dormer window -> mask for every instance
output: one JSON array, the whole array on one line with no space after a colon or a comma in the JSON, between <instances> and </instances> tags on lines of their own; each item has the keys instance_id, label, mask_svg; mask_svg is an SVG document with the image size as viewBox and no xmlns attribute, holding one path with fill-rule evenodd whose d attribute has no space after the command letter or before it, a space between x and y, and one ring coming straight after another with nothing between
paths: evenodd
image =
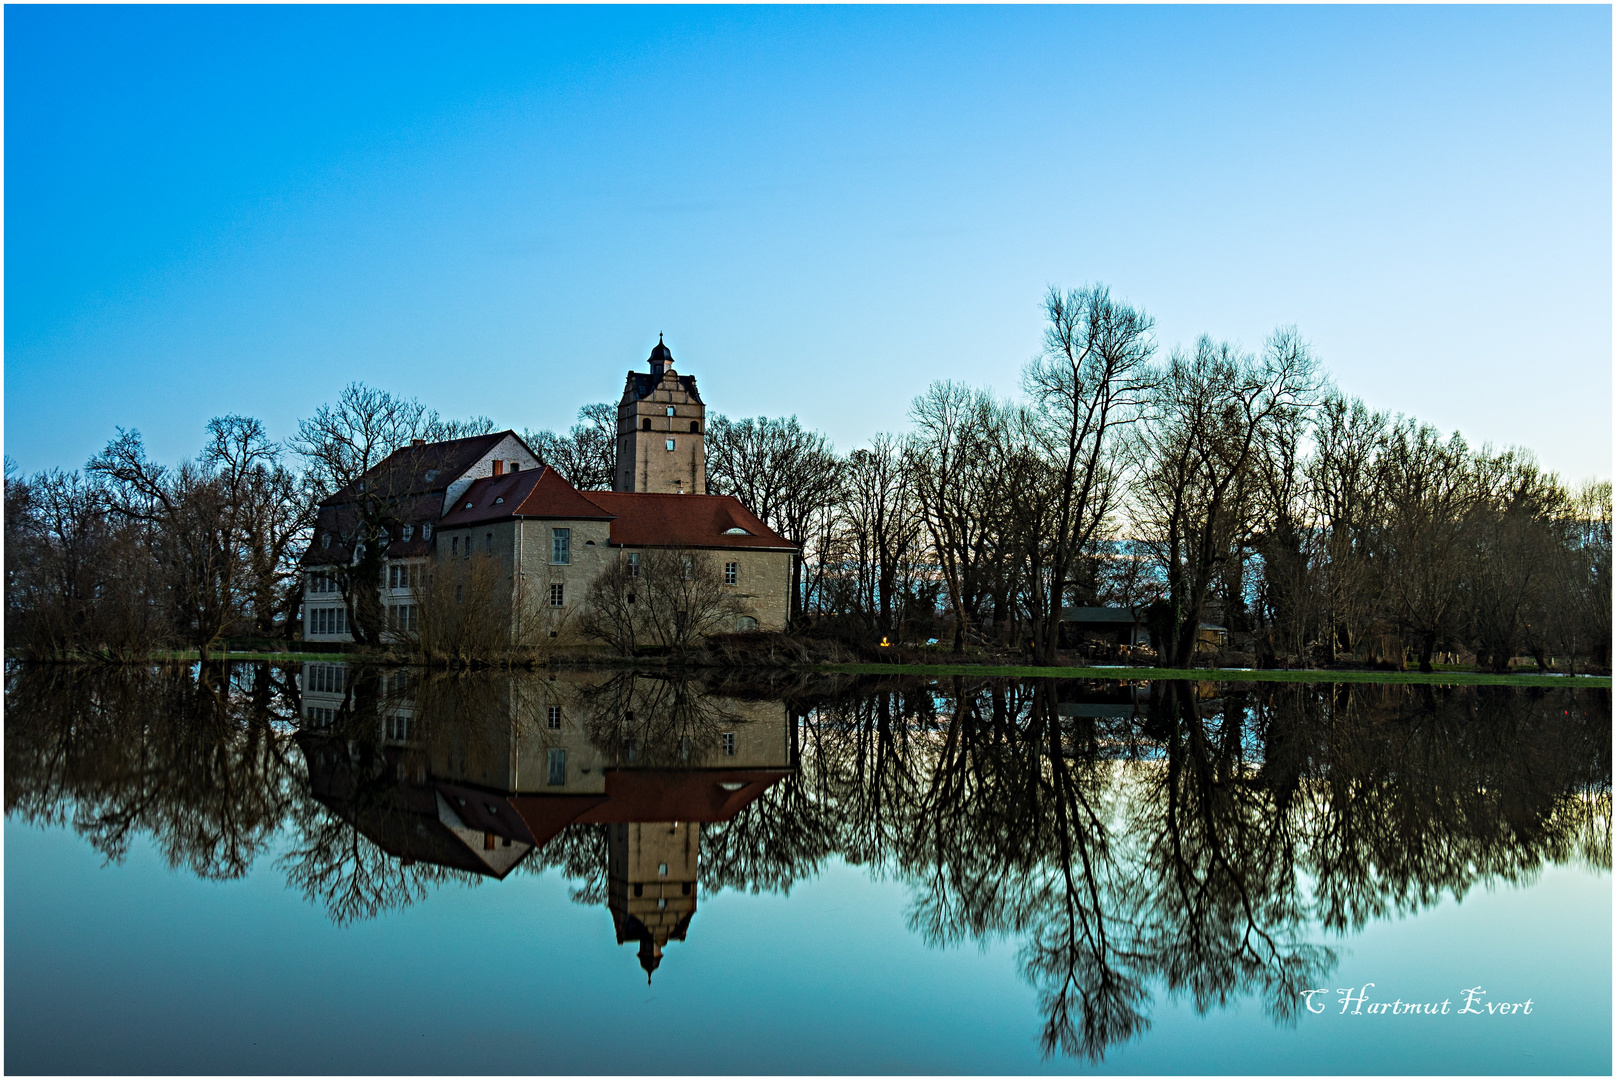
<instances>
[{"instance_id":1,"label":"dormer window","mask_svg":"<svg viewBox=\"0 0 1616 1080\"><path fill-rule=\"evenodd\" d=\"M503 504L505 500L503 497L496 497L493 504L498 505Z\"/></svg>"},{"instance_id":2,"label":"dormer window","mask_svg":"<svg viewBox=\"0 0 1616 1080\"><path fill-rule=\"evenodd\" d=\"M724 531L724 535L751 535L746 529L739 527L732 527Z\"/></svg>"},{"instance_id":3,"label":"dormer window","mask_svg":"<svg viewBox=\"0 0 1616 1080\"><path fill-rule=\"evenodd\" d=\"M473 508L473 502L469 501L464 504L464 509L469 510Z\"/></svg>"},{"instance_id":4,"label":"dormer window","mask_svg":"<svg viewBox=\"0 0 1616 1080\"><path fill-rule=\"evenodd\" d=\"M422 540L431 540L433 526L430 522L426 522L421 525L422 531Z\"/></svg>"},{"instance_id":5,"label":"dormer window","mask_svg":"<svg viewBox=\"0 0 1616 1080\"><path fill-rule=\"evenodd\" d=\"M322 548L330 549L332 538L331 532L324 532L321 536L321 544Z\"/></svg>"},{"instance_id":6,"label":"dormer window","mask_svg":"<svg viewBox=\"0 0 1616 1080\"><path fill-rule=\"evenodd\" d=\"M414 527L410 524L406 524L402 526L401 536L403 541L408 542L412 541L414 532Z\"/></svg>"}]
</instances>

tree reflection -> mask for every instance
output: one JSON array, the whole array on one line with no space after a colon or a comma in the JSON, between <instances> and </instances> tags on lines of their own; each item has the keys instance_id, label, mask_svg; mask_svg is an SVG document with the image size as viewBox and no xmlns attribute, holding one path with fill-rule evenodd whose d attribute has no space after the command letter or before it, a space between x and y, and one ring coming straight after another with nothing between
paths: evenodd
<instances>
[{"instance_id":1,"label":"tree reflection","mask_svg":"<svg viewBox=\"0 0 1616 1080\"><path fill-rule=\"evenodd\" d=\"M610 801L605 772L676 785L692 775L768 777L745 799L707 779L689 788L724 809L697 817L700 888L787 892L836 857L906 884L909 927L934 946L1014 940L1021 973L1038 994L1044 1052L1096 1060L1147 1029L1156 996L1182 997L1201 1013L1253 997L1278 1024L1295 1023L1299 988L1323 985L1336 962L1328 939L1496 881L1528 881L1546 865L1611 866L1610 692L1349 685L1156 683L1135 688L1035 680L800 679L759 693L792 741L772 744L773 765L735 769L722 746L762 708L732 674L719 695L699 679L621 674L421 676L354 668L309 698L297 672L258 665L100 669L14 665L7 670L6 809L27 822L69 825L112 861L147 835L170 864L209 879L238 878L272 848L289 883L341 925L418 903L441 884L555 870L571 881L576 902L608 904L610 830L636 817L586 815Z\"/></svg>"}]
</instances>

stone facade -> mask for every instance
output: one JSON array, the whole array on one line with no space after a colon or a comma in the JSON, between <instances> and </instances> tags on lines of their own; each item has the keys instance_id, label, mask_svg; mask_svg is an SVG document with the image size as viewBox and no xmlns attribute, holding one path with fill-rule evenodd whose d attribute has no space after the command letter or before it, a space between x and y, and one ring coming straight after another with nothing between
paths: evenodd
<instances>
[{"instance_id":1,"label":"stone facade","mask_svg":"<svg viewBox=\"0 0 1616 1080\"><path fill-rule=\"evenodd\" d=\"M614 491L706 494L705 457L705 409L693 377L678 375L673 369L671 352L661 341L651 355L649 375L629 371L618 410L616 463Z\"/></svg>"},{"instance_id":2,"label":"stone facade","mask_svg":"<svg viewBox=\"0 0 1616 1080\"><path fill-rule=\"evenodd\" d=\"M444 601L451 587L442 570L466 578L473 558L491 580L477 582L477 596L495 619L507 619L513 641L531 645L537 636L563 637L582 620L591 583L606 569L638 552L667 549L703 552L723 584L747 610L729 630L781 630L788 624L794 549L732 498L705 495L705 408L693 377L674 372L671 351L659 341L645 373L629 373L619 411L616 479L613 492L578 491L542 463L513 431L403 449L319 507L315 540L304 557L303 639L312 642L352 642L351 613L341 587L359 557L359 537L378 535L355 526L356 507L386 482L399 509L384 531L387 550L379 584L384 615L384 639L405 639L420 626L425 582L442 584Z\"/></svg>"}]
</instances>

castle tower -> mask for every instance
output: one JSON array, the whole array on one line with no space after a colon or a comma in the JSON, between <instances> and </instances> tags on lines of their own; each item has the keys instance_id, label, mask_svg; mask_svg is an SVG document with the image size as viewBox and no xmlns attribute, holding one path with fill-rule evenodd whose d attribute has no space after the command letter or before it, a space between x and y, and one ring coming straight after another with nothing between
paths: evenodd
<instances>
[{"instance_id":1,"label":"castle tower","mask_svg":"<svg viewBox=\"0 0 1616 1080\"><path fill-rule=\"evenodd\" d=\"M623 492L705 494L705 406L698 394L695 377L674 372L672 354L660 337L649 358L650 374L629 372L618 410L616 461L613 490Z\"/></svg>"}]
</instances>

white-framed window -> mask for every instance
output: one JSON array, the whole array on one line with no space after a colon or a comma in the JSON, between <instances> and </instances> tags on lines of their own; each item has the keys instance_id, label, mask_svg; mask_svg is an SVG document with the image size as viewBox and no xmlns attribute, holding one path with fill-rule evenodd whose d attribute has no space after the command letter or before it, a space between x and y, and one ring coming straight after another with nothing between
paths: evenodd
<instances>
[{"instance_id":1,"label":"white-framed window","mask_svg":"<svg viewBox=\"0 0 1616 1080\"><path fill-rule=\"evenodd\" d=\"M316 607L309 611L310 625L305 632L321 635L343 633L347 631L345 609L340 607Z\"/></svg>"},{"instance_id":2,"label":"white-framed window","mask_svg":"<svg viewBox=\"0 0 1616 1080\"><path fill-rule=\"evenodd\" d=\"M550 705L547 709L547 727L551 730L559 730L561 727L561 707L558 705Z\"/></svg>"},{"instance_id":3,"label":"white-framed window","mask_svg":"<svg viewBox=\"0 0 1616 1080\"><path fill-rule=\"evenodd\" d=\"M640 554L637 552L632 552L627 555L628 575L631 579L640 577Z\"/></svg>"},{"instance_id":4,"label":"white-framed window","mask_svg":"<svg viewBox=\"0 0 1616 1080\"><path fill-rule=\"evenodd\" d=\"M344 689L345 677L344 668L340 665L315 663L304 665L304 692L333 693L341 693Z\"/></svg>"},{"instance_id":5,"label":"white-framed window","mask_svg":"<svg viewBox=\"0 0 1616 1080\"><path fill-rule=\"evenodd\" d=\"M560 583L552 583L550 586L550 606L555 607L560 607L564 606L564 584Z\"/></svg>"},{"instance_id":6,"label":"white-framed window","mask_svg":"<svg viewBox=\"0 0 1616 1080\"><path fill-rule=\"evenodd\" d=\"M414 534L414 528L413 524L403 524L401 531L401 539L406 542L412 541Z\"/></svg>"},{"instance_id":7,"label":"white-framed window","mask_svg":"<svg viewBox=\"0 0 1616 1080\"><path fill-rule=\"evenodd\" d=\"M721 734L722 748L725 756L735 756L735 737L734 732L725 732Z\"/></svg>"},{"instance_id":8,"label":"white-framed window","mask_svg":"<svg viewBox=\"0 0 1616 1080\"><path fill-rule=\"evenodd\" d=\"M552 564L563 565L570 564L570 528L552 528Z\"/></svg>"},{"instance_id":9,"label":"white-framed window","mask_svg":"<svg viewBox=\"0 0 1616 1080\"><path fill-rule=\"evenodd\" d=\"M409 632L415 632L418 628L418 604L398 604L388 606L387 610L388 624L389 628L396 631Z\"/></svg>"},{"instance_id":10,"label":"white-framed window","mask_svg":"<svg viewBox=\"0 0 1616 1080\"><path fill-rule=\"evenodd\" d=\"M738 581L738 563L733 561L725 562L724 573L724 583L727 585L736 585Z\"/></svg>"},{"instance_id":11,"label":"white-framed window","mask_svg":"<svg viewBox=\"0 0 1616 1080\"><path fill-rule=\"evenodd\" d=\"M553 748L548 751L547 761L548 769L548 784L552 786L560 786L566 783L566 750L562 748Z\"/></svg>"},{"instance_id":12,"label":"white-framed window","mask_svg":"<svg viewBox=\"0 0 1616 1080\"><path fill-rule=\"evenodd\" d=\"M672 438L668 438L666 441L666 447L667 451L675 451L676 441Z\"/></svg>"},{"instance_id":13,"label":"white-framed window","mask_svg":"<svg viewBox=\"0 0 1616 1080\"><path fill-rule=\"evenodd\" d=\"M433 526L431 522L424 522L421 526L423 540L430 540L432 536Z\"/></svg>"}]
</instances>

